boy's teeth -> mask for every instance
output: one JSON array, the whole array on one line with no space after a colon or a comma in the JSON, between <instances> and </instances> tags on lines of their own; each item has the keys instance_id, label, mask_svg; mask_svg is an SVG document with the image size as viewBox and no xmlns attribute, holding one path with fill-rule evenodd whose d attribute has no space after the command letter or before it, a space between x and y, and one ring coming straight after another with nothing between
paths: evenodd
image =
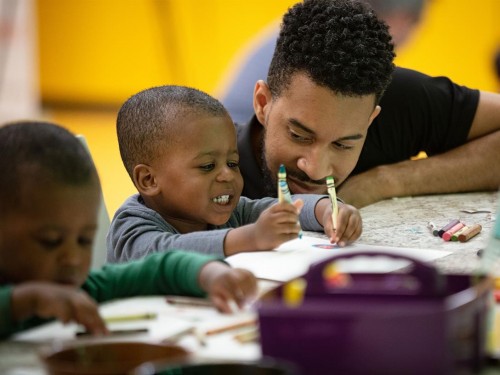
<instances>
[{"instance_id":1,"label":"boy's teeth","mask_svg":"<svg viewBox=\"0 0 500 375\"><path fill-rule=\"evenodd\" d=\"M229 201L229 195L223 195L213 198L213 202L221 204L227 204Z\"/></svg>"}]
</instances>

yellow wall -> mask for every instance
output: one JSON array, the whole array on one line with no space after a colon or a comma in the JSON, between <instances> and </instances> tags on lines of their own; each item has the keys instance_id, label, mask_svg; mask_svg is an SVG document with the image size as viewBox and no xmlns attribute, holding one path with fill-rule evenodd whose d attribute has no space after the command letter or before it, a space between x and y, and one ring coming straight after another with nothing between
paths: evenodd
<instances>
[{"instance_id":1,"label":"yellow wall","mask_svg":"<svg viewBox=\"0 0 500 375\"><path fill-rule=\"evenodd\" d=\"M86 113L59 110L50 112L52 120L86 136L100 175L108 212L112 215L128 196L136 192L121 162L114 126L117 107L129 96L147 87L169 83L192 85L215 95L224 91L224 85L252 47L275 27L281 15L296 0L38 0L41 92L45 101L85 104L103 103L113 106L113 110ZM434 75L445 74L460 83L486 90L500 91L494 76L491 64L493 51L500 45L500 0L429 0L429 6L420 25L409 42L399 52L397 62L402 65L415 68Z\"/></svg>"},{"instance_id":2,"label":"yellow wall","mask_svg":"<svg viewBox=\"0 0 500 375\"><path fill-rule=\"evenodd\" d=\"M127 97L147 87L164 84L183 84L193 86L212 93L232 57L245 41L249 40L255 32L279 18L294 1L288 0L259 0L247 1L225 0L82 0L78 1L38 0L38 11L41 91L43 99L50 102L72 102L121 104Z\"/></svg>"},{"instance_id":3,"label":"yellow wall","mask_svg":"<svg viewBox=\"0 0 500 375\"><path fill-rule=\"evenodd\" d=\"M50 102L102 103L118 105L135 92L151 86L169 83L191 85L214 94L221 90L219 83L224 82L226 74L234 68L234 56L243 56L256 34L277 21L294 0L84 0L76 1L38 0L41 92L44 100ZM498 86L492 71L492 54L500 42L500 0L429 0L428 11L414 37L400 52L397 64L415 68L433 75L444 74L463 84L487 90L497 90Z\"/></svg>"}]
</instances>

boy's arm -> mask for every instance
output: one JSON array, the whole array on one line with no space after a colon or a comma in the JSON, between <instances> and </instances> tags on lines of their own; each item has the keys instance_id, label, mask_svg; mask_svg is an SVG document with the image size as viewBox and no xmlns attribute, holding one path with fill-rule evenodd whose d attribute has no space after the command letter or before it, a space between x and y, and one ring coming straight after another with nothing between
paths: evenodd
<instances>
[{"instance_id":1,"label":"boy's arm","mask_svg":"<svg viewBox=\"0 0 500 375\"><path fill-rule=\"evenodd\" d=\"M92 271L83 287L93 298L100 302L112 299L144 295L175 294L199 296L205 296L204 292L199 284L198 278L201 268L207 263L219 259L215 257L181 251L172 251L165 253L158 253L150 255L143 259L122 264L107 264L100 270Z\"/></svg>"},{"instance_id":2,"label":"boy's arm","mask_svg":"<svg viewBox=\"0 0 500 375\"><path fill-rule=\"evenodd\" d=\"M177 233L173 227L160 218L158 214L129 208L120 210L113 219L107 237L107 261L112 263L125 262L137 259L141 259L150 254L169 251L173 249L189 249L189 251L223 257L223 246L224 238L228 229L222 229L182 234Z\"/></svg>"}]
</instances>

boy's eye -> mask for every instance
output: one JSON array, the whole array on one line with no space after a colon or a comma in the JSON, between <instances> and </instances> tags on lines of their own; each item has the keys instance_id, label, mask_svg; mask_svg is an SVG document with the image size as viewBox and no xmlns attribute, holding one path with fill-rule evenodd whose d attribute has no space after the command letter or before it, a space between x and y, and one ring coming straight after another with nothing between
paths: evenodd
<instances>
[{"instance_id":1,"label":"boy's eye","mask_svg":"<svg viewBox=\"0 0 500 375\"><path fill-rule=\"evenodd\" d=\"M40 245L44 248L49 250L54 249L58 247L62 244L63 240L62 238L39 238L38 241Z\"/></svg>"},{"instance_id":2,"label":"boy's eye","mask_svg":"<svg viewBox=\"0 0 500 375\"><path fill-rule=\"evenodd\" d=\"M204 171L211 171L215 168L215 164L213 163L209 163L211 164L207 164L200 166L200 169Z\"/></svg>"},{"instance_id":3,"label":"boy's eye","mask_svg":"<svg viewBox=\"0 0 500 375\"><path fill-rule=\"evenodd\" d=\"M92 248L94 239L94 237L89 237L83 236L78 238L78 244L84 247Z\"/></svg>"},{"instance_id":4,"label":"boy's eye","mask_svg":"<svg viewBox=\"0 0 500 375\"><path fill-rule=\"evenodd\" d=\"M233 161L227 163L228 167L234 169L239 168L239 162Z\"/></svg>"}]
</instances>

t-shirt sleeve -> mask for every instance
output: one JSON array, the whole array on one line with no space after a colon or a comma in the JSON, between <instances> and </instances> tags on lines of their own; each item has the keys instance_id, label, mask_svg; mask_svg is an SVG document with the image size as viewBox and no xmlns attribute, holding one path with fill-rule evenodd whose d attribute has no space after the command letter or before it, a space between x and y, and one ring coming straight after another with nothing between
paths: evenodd
<instances>
[{"instance_id":1,"label":"t-shirt sleeve","mask_svg":"<svg viewBox=\"0 0 500 375\"><path fill-rule=\"evenodd\" d=\"M397 68L392 81L380 102L381 112L369 128L364 147L354 173L359 173L378 165L394 163L408 159L422 151L426 152L429 156L445 152L465 143L476 112L479 99L479 91L456 84L446 77L432 77L409 69Z\"/></svg>"},{"instance_id":2,"label":"t-shirt sleeve","mask_svg":"<svg viewBox=\"0 0 500 375\"><path fill-rule=\"evenodd\" d=\"M199 287L198 278L201 268L207 263L215 260L222 261L217 258L200 254L187 253L182 251L172 251L167 253L158 253L150 255L140 260L122 264L107 264L102 269L91 271L82 289L88 292L96 301L101 302L117 298L147 295L176 294L181 295L204 296L205 292Z\"/></svg>"}]
</instances>

